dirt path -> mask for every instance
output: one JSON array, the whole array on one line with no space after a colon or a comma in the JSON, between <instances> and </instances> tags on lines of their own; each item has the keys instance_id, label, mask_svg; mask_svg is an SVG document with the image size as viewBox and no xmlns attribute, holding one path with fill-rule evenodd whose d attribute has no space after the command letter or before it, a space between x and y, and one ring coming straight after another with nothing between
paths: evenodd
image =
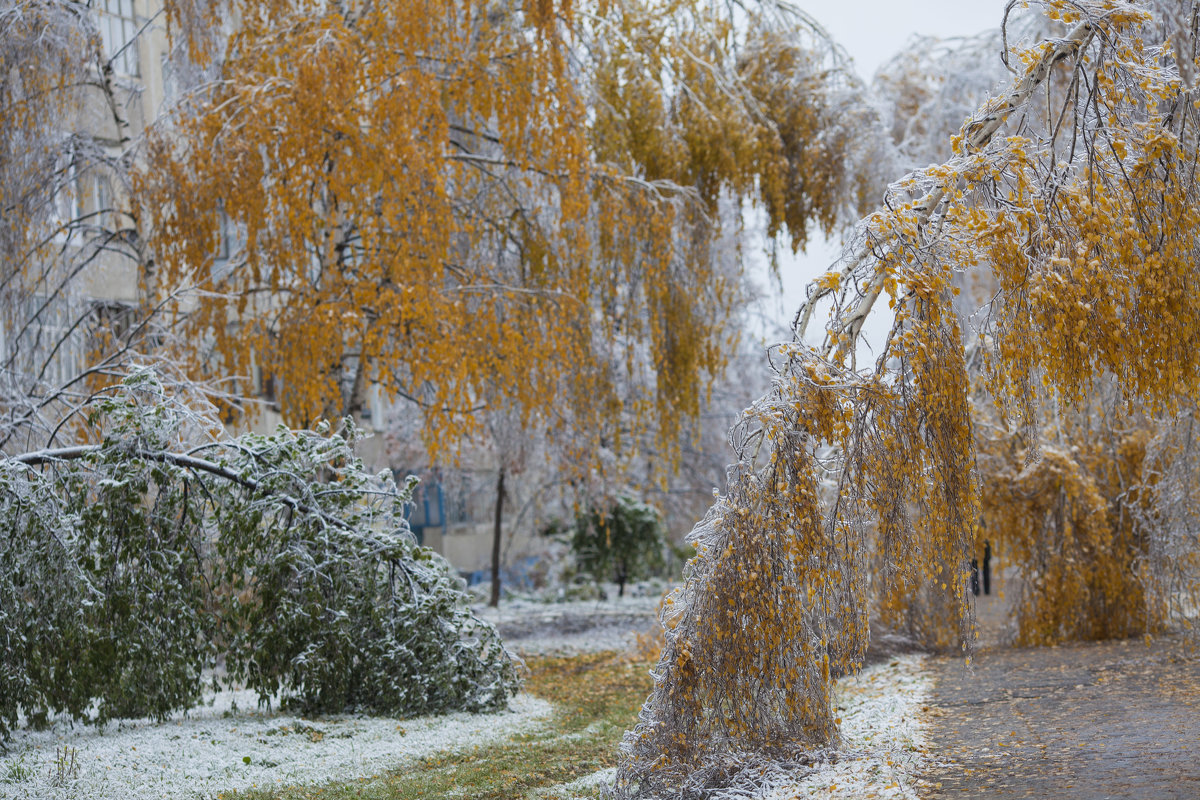
<instances>
[{"instance_id":1,"label":"dirt path","mask_svg":"<svg viewBox=\"0 0 1200 800\"><path fill-rule=\"evenodd\" d=\"M927 775L929 798L1077 798L1200 799L1200 660L1190 657L1180 640L1159 639L1149 644L1139 641L1109 642L1023 650L987 649L978 655L968 670L961 659L944 659L933 664L939 674L931 708L935 721L931 737L934 745L950 761Z\"/></svg>"}]
</instances>

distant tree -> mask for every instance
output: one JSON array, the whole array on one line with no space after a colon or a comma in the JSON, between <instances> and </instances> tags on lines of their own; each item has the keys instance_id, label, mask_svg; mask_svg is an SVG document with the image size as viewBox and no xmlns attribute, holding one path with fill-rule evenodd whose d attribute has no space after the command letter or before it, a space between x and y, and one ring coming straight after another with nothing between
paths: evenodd
<instances>
[{"instance_id":1,"label":"distant tree","mask_svg":"<svg viewBox=\"0 0 1200 800\"><path fill-rule=\"evenodd\" d=\"M992 92L1004 84L1011 76L997 56L1002 46L1001 29L995 28L971 36L942 39L931 37L915 37L880 67L871 81L870 91L881 107L882 122L894 147L895 171L891 177L943 161L952 154L951 138L960 131L963 120L971 116ZM1030 19L1021 19L1022 27L1028 27ZM1022 29L1021 35L1031 35Z\"/></svg>"},{"instance_id":2,"label":"distant tree","mask_svg":"<svg viewBox=\"0 0 1200 800\"><path fill-rule=\"evenodd\" d=\"M1145 415L1124 409L1110 379L1097 380L1093 396L1079 406L1063 408L1047 419L1036 444L1027 441L1021 431L1008 428L977 411L975 420L982 517L976 552L982 552L982 539L988 537L1001 548L1018 581L1012 586L1017 645L1056 644L1065 640L1108 639L1161 631L1167 622L1164 608L1158 607L1146 575L1150 539L1142 519L1146 509L1157 501L1152 481L1147 483L1146 458L1155 423Z\"/></svg>"},{"instance_id":3,"label":"distant tree","mask_svg":"<svg viewBox=\"0 0 1200 800\"><path fill-rule=\"evenodd\" d=\"M1200 608L1200 452L1200 428L1197 424L1198 409L1192 404L1169 418L1157 421L1146 444L1137 501L1125 505L1135 519L1139 545L1133 565L1145 594L1143 601L1150 613L1146 616L1152 624L1161 620L1189 631L1193 639L1200 637L1200 625L1196 618Z\"/></svg>"},{"instance_id":4,"label":"distant tree","mask_svg":"<svg viewBox=\"0 0 1200 800\"><path fill-rule=\"evenodd\" d=\"M486 411L488 440L498 463L493 522L490 571L491 585L489 605L497 607L501 596L501 571L503 536L503 516L505 503L510 501L510 489L506 487L506 479L510 481L523 470L529 448L527 427L521 424L520 415L511 410L507 413L500 407L494 405Z\"/></svg>"},{"instance_id":5,"label":"distant tree","mask_svg":"<svg viewBox=\"0 0 1200 800\"><path fill-rule=\"evenodd\" d=\"M597 505L584 510L577 516L571 532L570 543L578 565L585 572L590 573L597 582L612 580L618 583L618 596L623 596L626 583L651 574L664 565L664 552L667 546L660 514L656 508L621 494L607 506Z\"/></svg>"},{"instance_id":6,"label":"distant tree","mask_svg":"<svg viewBox=\"0 0 1200 800\"><path fill-rule=\"evenodd\" d=\"M1033 645L1161 633L1172 628L1193 629L1200 596L1200 542L1194 520L1200 508L1194 491L1197 462L1194 438L1194 407L1185 400L1176 413L1153 415L1142 404L1121 397L1111 376L1099 375L1088 398L1079 403L1047 409L1034 441L1027 431L1008 426L983 404L976 403L974 418L982 516L975 550L980 553L984 537L1003 548L1003 558L1015 580L1011 585L1016 644Z\"/></svg>"}]
</instances>

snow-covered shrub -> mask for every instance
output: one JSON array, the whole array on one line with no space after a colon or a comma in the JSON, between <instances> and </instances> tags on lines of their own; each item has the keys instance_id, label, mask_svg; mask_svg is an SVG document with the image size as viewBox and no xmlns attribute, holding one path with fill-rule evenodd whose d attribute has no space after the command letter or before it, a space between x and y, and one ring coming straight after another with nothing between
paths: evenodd
<instances>
[{"instance_id":1,"label":"snow-covered shrub","mask_svg":"<svg viewBox=\"0 0 1200 800\"><path fill-rule=\"evenodd\" d=\"M26 463L16 459L0 461L0 596L0 700L0 734L15 722L18 707L35 722L57 711L99 722L121 717L162 717L175 709L190 706L199 696L201 671L208 659L214 623L204 611L205 581L200 551L204 544L203 500L196 500L184 470L151 457L166 446L168 405L152 406L158 384L140 374L125 387L130 397L98 403L90 421L110 423L110 435L101 445L30 454Z\"/></svg>"},{"instance_id":2,"label":"snow-covered shrub","mask_svg":"<svg viewBox=\"0 0 1200 800\"><path fill-rule=\"evenodd\" d=\"M242 469L254 462L293 464L292 470L271 471L258 491L243 490L245 502L220 508L217 553L224 593L220 614L229 625L228 666L231 673L264 696L282 691L284 702L308 712L336 712L351 708L390 713L411 713L461 709L477 711L501 708L515 687L514 670L493 628L472 615L463 584L442 557L417 544L402 516L415 480L398 489L388 472L368 476L352 453L353 430L334 436L280 429L272 436L247 435L238 440L241 451L234 456ZM297 504L312 511L297 514Z\"/></svg>"},{"instance_id":3,"label":"snow-covered shrub","mask_svg":"<svg viewBox=\"0 0 1200 800\"><path fill-rule=\"evenodd\" d=\"M403 516L413 484L397 487L390 474L368 475L352 450L359 435L348 422L339 433L279 430L274 434L222 439L214 415L197 413L166 394L152 371L131 375L113 395L91 408L87 423L98 444L41 451L0 461L0 736L17 723L19 712L35 721L58 711L99 723L115 717L163 716L196 702L203 669L224 653L231 678L307 711L363 710L399 714L502 708L519 681L493 627L472 616L460 581L441 557L417 545Z\"/></svg>"}]
</instances>

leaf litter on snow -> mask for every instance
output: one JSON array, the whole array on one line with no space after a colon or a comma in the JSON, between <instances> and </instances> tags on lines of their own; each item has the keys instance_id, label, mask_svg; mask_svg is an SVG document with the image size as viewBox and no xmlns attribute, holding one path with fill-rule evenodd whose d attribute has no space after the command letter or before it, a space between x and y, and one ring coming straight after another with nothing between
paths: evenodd
<instances>
[{"instance_id":1,"label":"leaf litter on snow","mask_svg":"<svg viewBox=\"0 0 1200 800\"><path fill-rule=\"evenodd\" d=\"M932 690L933 678L924 667L925 655L906 654L865 669L857 676L847 676L836 683L834 696L841 722L843 745L837 763L825 763L794 784L780 786L763 800L782 800L832 792L836 796L863 798L918 798L917 787L918 777L929 763L926 717L923 710Z\"/></svg>"}]
</instances>

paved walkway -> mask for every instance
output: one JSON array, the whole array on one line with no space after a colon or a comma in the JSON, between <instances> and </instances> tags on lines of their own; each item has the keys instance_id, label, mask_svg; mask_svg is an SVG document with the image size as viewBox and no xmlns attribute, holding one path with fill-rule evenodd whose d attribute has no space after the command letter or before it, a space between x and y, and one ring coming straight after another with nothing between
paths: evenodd
<instances>
[{"instance_id":1,"label":"paved walkway","mask_svg":"<svg viewBox=\"0 0 1200 800\"><path fill-rule=\"evenodd\" d=\"M986 648L966 667L963 660L946 658L933 663L939 674L931 706L934 748L949 760L926 776L929 798L1073 798L1188 799L1200 799L1200 660L1191 656L1180 640L1167 638L1147 643L1138 640L1019 650Z\"/></svg>"}]
</instances>

